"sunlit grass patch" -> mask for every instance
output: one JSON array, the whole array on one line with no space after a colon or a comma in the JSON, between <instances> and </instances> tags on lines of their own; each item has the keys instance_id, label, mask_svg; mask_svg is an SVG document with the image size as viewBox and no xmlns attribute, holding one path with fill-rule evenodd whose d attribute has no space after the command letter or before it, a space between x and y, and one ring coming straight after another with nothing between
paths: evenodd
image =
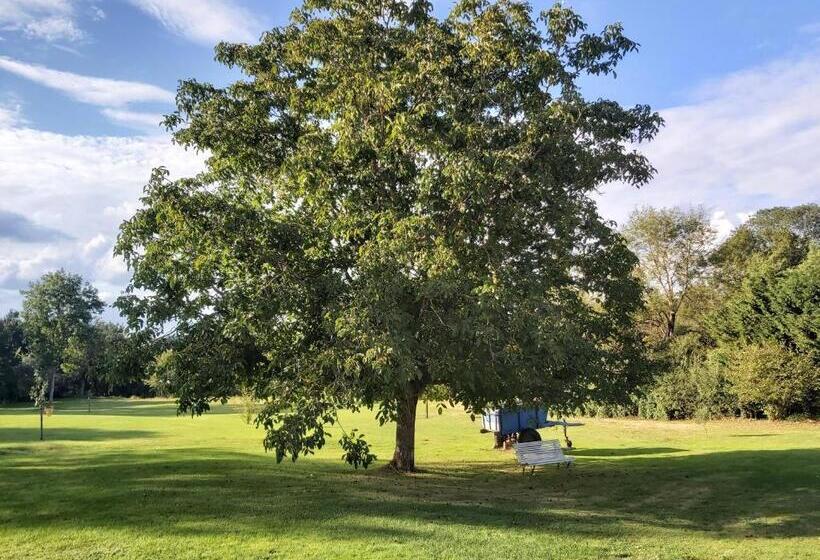
<instances>
[{"instance_id":1,"label":"sunlit grass patch","mask_svg":"<svg viewBox=\"0 0 820 560\"><path fill-rule=\"evenodd\" d=\"M379 427L369 414L344 414L344 426L361 428L381 459L367 471L355 471L340 461L341 450L332 442L313 457L279 463L261 449L261 433L243 422L241 407L232 402L199 419L176 415L172 401L95 400L89 415L86 402L63 402L46 422L46 442L37 442L37 412L26 406L0 409L0 558L479 558L490 557L679 559L746 558L813 558L818 550L820 498L820 427L809 423L726 421L709 423L587 419L571 433L577 465L570 469L538 468L533 476L522 475L511 452L494 451L489 437L459 409L418 419L418 473L403 476L382 468L391 451L392 426ZM543 437L560 438L559 430L542 430Z\"/></svg>"}]
</instances>

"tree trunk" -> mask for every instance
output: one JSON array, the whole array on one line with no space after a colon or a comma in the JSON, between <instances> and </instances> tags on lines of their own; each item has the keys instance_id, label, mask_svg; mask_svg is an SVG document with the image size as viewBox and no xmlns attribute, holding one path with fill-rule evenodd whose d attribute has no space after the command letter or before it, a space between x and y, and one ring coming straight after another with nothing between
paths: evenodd
<instances>
[{"instance_id":1,"label":"tree trunk","mask_svg":"<svg viewBox=\"0 0 820 560\"><path fill-rule=\"evenodd\" d=\"M676 312L671 312L667 321L667 327L666 338L671 339L674 335L675 326L676 322Z\"/></svg>"},{"instance_id":2,"label":"tree trunk","mask_svg":"<svg viewBox=\"0 0 820 560\"><path fill-rule=\"evenodd\" d=\"M50 378L49 401L49 406L53 408L53 403L54 389L56 372L56 368L52 368L51 371Z\"/></svg>"},{"instance_id":3,"label":"tree trunk","mask_svg":"<svg viewBox=\"0 0 820 560\"><path fill-rule=\"evenodd\" d=\"M418 401L423 388L419 382L410 382L405 389L404 394L399 400L396 421L396 444L393 458L390 465L398 471L410 472L415 470L415 426Z\"/></svg>"}]
</instances>

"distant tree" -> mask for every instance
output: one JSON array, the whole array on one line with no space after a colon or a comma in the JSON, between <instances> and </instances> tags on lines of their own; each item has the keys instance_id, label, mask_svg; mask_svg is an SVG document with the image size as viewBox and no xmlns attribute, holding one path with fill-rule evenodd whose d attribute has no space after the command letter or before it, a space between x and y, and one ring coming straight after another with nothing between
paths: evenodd
<instances>
[{"instance_id":1,"label":"distant tree","mask_svg":"<svg viewBox=\"0 0 820 560\"><path fill-rule=\"evenodd\" d=\"M266 403L257 420L266 430L265 447L293 459L325 444L326 428L341 407L377 407L380 421L396 420L396 444L391 465L400 470L414 469L416 403L427 385L445 384L453 398L475 414L491 404L516 401L574 407L590 397L617 398L635 378L640 359L630 317L640 302L640 286L631 274L636 261L620 237L600 218L590 195L603 183L619 180L640 186L654 171L633 145L654 137L662 120L645 105L627 108L609 100L584 100L578 85L586 76L612 74L618 61L637 46L615 24L594 35L574 12L558 5L535 18L525 2L461 0L444 21L433 17L431 2L420 0L310 0L294 12L290 24L265 34L258 45L219 44L216 58L247 76L225 89L191 80L180 84L177 109L166 121L180 144L210 153L206 173L174 182L163 169L156 170L146 188L142 209L122 226L117 248L134 272L129 294L118 303L134 324L159 331L171 324L177 336L172 358L180 409L200 413L239 387L250 387ZM347 440L347 460L367 465L366 446Z\"/></svg>"},{"instance_id":2,"label":"distant tree","mask_svg":"<svg viewBox=\"0 0 820 560\"><path fill-rule=\"evenodd\" d=\"M750 217L741 227L750 231L759 238L764 246L779 233L783 231L788 231L798 237L814 243L820 243L820 204L811 203L790 207L776 207L760 210Z\"/></svg>"},{"instance_id":3,"label":"distant tree","mask_svg":"<svg viewBox=\"0 0 820 560\"><path fill-rule=\"evenodd\" d=\"M124 326L105 321L96 321L91 326L86 339L72 337L64 354L63 369L65 373L73 375L79 385L79 394L84 395L86 389L94 389L96 394L109 394L118 387L122 387L144 380L147 366L153 354L151 348L143 333L129 333Z\"/></svg>"},{"instance_id":4,"label":"distant tree","mask_svg":"<svg viewBox=\"0 0 820 560\"><path fill-rule=\"evenodd\" d=\"M745 411L755 413L759 409L770 419L781 419L793 413L808 413L817 412L818 407L816 399L820 392L820 368L805 354L789 352L775 342L738 347L728 362L727 375L732 384L740 405Z\"/></svg>"},{"instance_id":5,"label":"distant tree","mask_svg":"<svg viewBox=\"0 0 820 560\"><path fill-rule=\"evenodd\" d=\"M693 290L706 275L708 262L707 258L714 242L715 234L703 209L684 210L680 209L659 209L647 207L634 211L623 231L631 250L638 256L640 273L649 289L648 297L649 311L655 313L658 325L663 329L663 336L668 339L674 335L679 311Z\"/></svg>"},{"instance_id":6,"label":"distant tree","mask_svg":"<svg viewBox=\"0 0 820 560\"><path fill-rule=\"evenodd\" d=\"M104 304L98 297L95 289L78 275L59 270L44 275L23 292L24 297L22 316L27 345L28 361L34 368L39 380L35 393L45 393L47 387L49 405L53 403L55 381L69 355L75 352L77 347L88 343L92 334L92 318L103 310Z\"/></svg>"},{"instance_id":7,"label":"distant tree","mask_svg":"<svg viewBox=\"0 0 820 560\"><path fill-rule=\"evenodd\" d=\"M25 343L25 336L22 323L18 312L12 311L0 320L0 402L14 402L27 398L32 382L32 375L31 368L24 364L22 358L26 348Z\"/></svg>"},{"instance_id":8,"label":"distant tree","mask_svg":"<svg viewBox=\"0 0 820 560\"><path fill-rule=\"evenodd\" d=\"M758 211L732 233L710 256L710 262L714 265L716 283L726 291L734 291L743 281L753 260L763 258L772 262L777 268L784 269L796 265L806 257L811 244L820 244L820 204L806 204L789 208L777 207Z\"/></svg>"},{"instance_id":9,"label":"distant tree","mask_svg":"<svg viewBox=\"0 0 820 560\"><path fill-rule=\"evenodd\" d=\"M438 413L441 414L445 407L445 403L451 401L451 397L448 386L439 384L437 385L430 385L426 386L419 398L424 402L426 417L429 417L429 402L432 401L435 403Z\"/></svg>"},{"instance_id":10,"label":"distant tree","mask_svg":"<svg viewBox=\"0 0 820 560\"><path fill-rule=\"evenodd\" d=\"M170 397L174 395L178 389L176 371L174 361L174 352L170 348L158 353L148 365L147 371L148 373L147 383L157 397ZM247 389L243 393L243 398L251 401L254 397L253 390Z\"/></svg>"},{"instance_id":11,"label":"distant tree","mask_svg":"<svg viewBox=\"0 0 820 560\"><path fill-rule=\"evenodd\" d=\"M724 303L712 316L709 321L713 337L719 342L729 344L761 344L773 341L791 351L808 355L820 366L820 271L820 247L814 247L799 265L784 270L762 257L749 267L747 276L739 287L727 297Z\"/></svg>"},{"instance_id":12,"label":"distant tree","mask_svg":"<svg viewBox=\"0 0 820 560\"><path fill-rule=\"evenodd\" d=\"M692 285L678 312L678 329L674 338L647 345L657 374L637 398L640 413L647 416L668 418L707 417L744 413L775 418L794 413L819 414L818 387L820 372L820 305L820 205L806 204L789 208L771 208L756 212L709 255L708 279ZM645 313L650 313L665 304L658 289L650 291Z\"/></svg>"},{"instance_id":13,"label":"distant tree","mask_svg":"<svg viewBox=\"0 0 820 560\"><path fill-rule=\"evenodd\" d=\"M732 390L742 408L751 413L763 412L770 418L778 418L797 412L815 415L820 413L820 339L820 246L813 245L800 263L792 266L793 258L782 258L784 254L794 256L798 253L784 248L802 245L803 241L788 231L780 244L775 244L768 251L749 257L742 283L727 292L721 305L706 320L712 338L718 346L713 354L729 356L723 362L726 377L732 382Z\"/></svg>"}]
</instances>

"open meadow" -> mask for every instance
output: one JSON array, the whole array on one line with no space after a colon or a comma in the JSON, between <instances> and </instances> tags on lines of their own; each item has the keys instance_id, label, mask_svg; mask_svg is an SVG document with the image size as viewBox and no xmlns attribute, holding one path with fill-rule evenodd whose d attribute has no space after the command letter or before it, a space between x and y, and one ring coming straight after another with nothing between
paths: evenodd
<instances>
[{"instance_id":1,"label":"open meadow","mask_svg":"<svg viewBox=\"0 0 820 560\"><path fill-rule=\"evenodd\" d=\"M334 558L617 558L621 559L820 558L820 426L813 423L722 421L710 423L585 419L586 426L571 429L577 463L572 469L542 468L523 476L512 452L491 450L492 442L460 409L418 418L417 474L399 475L383 468L392 451L393 425L381 427L367 414L344 416L344 428L359 427L369 438L380 458L368 471L355 471L340 460L341 451L334 441L315 456L281 464L261 449L261 432L243 423L238 405L217 406L203 418L177 417L172 401L109 399L94 401L91 415L84 400L58 402L56 415L46 419L46 441L39 443L36 411L22 406L0 408L0 548L7 558L326 558L330 550ZM540 431L545 438L560 437L556 428Z\"/></svg>"}]
</instances>

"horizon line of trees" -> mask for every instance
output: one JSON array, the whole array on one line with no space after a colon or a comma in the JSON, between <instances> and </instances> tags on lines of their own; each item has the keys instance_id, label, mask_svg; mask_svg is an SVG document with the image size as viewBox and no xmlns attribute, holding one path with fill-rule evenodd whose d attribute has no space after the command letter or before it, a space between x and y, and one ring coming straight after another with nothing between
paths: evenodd
<instances>
[{"instance_id":1,"label":"horizon line of trees","mask_svg":"<svg viewBox=\"0 0 820 560\"><path fill-rule=\"evenodd\" d=\"M755 418L817 417L820 412L820 345L820 205L806 204L789 208L778 207L758 211L719 244L704 209L642 208L635 211L621 232L640 261L636 271L645 287L644 306L637 318L651 370L650 380L633 390L628 405L592 402L577 411L589 415L637 415L658 420L739 416ZM104 306L93 287L79 276L60 270L46 274L24 291L22 311L10 311L0 319L0 402L39 401L51 404L55 397L115 396L175 396L177 381L172 340L149 340L144 334L98 318Z\"/></svg>"},{"instance_id":2,"label":"horizon line of trees","mask_svg":"<svg viewBox=\"0 0 820 560\"><path fill-rule=\"evenodd\" d=\"M645 305L638 318L653 371L651 380L633 392L630 405L620 407L594 402L580 411L587 414L616 415L637 415L658 419L681 419L738 416L756 418L817 417L820 412L820 341L820 205L805 204L797 206L768 208L756 212L719 244L704 209L644 208L634 211L622 232L640 261L637 272L645 285Z\"/></svg>"},{"instance_id":3,"label":"horizon line of trees","mask_svg":"<svg viewBox=\"0 0 820 560\"><path fill-rule=\"evenodd\" d=\"M47 273L23 291L24 298L21 311L12 310L0 319L0 403L31 401L40 406L53 406L54 398L97 396L150 396L154 393L145 383L147 365L152 360L149 341L140 333L129 332L125 327L99 318L106 305L99 299L97 290L80 276L61 270Z\"/></svg>"}]
</instances>

